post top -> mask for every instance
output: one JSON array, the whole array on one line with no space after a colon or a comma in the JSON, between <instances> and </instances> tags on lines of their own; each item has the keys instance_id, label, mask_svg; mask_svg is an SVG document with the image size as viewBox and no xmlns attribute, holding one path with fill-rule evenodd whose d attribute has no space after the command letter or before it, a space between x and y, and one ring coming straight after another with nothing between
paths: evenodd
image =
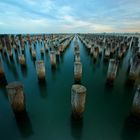
<instances>
[{"instance_id":1,"label":"post top","mask_svg":"<svg viewBox=\"0 0 140 140\"><path fill-rule=\"evenodd\" d=\"M8 89L17 88L21 87L22 89L23 87L22 83L21 83L17 81L10 83L5 87Z\"/></svg>"},{"instance_id":2,"label":"post top","mask_svg":"<svg viewBox=\"0 0 140 140\"><path fill-rule=\"evenodd\" d=\"M86 90L86 87L82 86L84 85L75 84L73 86L72 84L72 89L71 90L75 91L77 93L81 93L86 92L87 88Z\"/></svg>"},{"instance_id":3,"label":"post top","mask_svg":"<svg viewBox=\"0 0 140 140\"><path fill-rule=\"evenodd\" d=\"M40 63L44 63L44 61L42 60L38 60L35 62L39 64Z\"/></svg>"},{"instance_id":4,"label":"post top","mask_svg":"<svg viewBox=\"0 0 140 140\"><path fill-rule=\"evenodd\" d=\"M79 64L83 64L79 61L75 61L74 63L75 65Z\"/></svg>"}]
</instances>

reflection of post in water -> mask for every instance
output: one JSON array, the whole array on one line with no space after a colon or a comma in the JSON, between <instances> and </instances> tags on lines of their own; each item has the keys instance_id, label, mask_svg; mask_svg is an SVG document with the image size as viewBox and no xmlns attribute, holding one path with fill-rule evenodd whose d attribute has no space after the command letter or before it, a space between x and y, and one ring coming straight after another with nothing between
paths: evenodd
<instances>
[{"instance_id":1,"label":"reflection of post in water","mask_svg":"<svg viewBox=\"0 0 140 140\"><path fill-rule=\"evenodd\" d=\"M5 86L7 83L6 77L4 71L1 59L0 57L0 86Z\"/></svg>"},{"instance_id":2,"label":"reflection of post in water","mask_svg":"<svg viewBox=\"0 0 140 140\"><path fill-rule=\"evenodd\" d=\"M56 69L52 67L51 72L54 79L56 75Z\"/></svg>"},{"instance_id":3,"label":"reflection of post in water","mask_svg":"<svg viewBox=\"0 0 140 140\"><path fill-rule=\"evenodd\" d=\"M18 78L18 73L15 65L11 63L10 64L9 66L11 71L12 71L13 75L17 80Z\"/></svg>"},{"instance_id":4,"label":"reflection of post in water","mask_svg":"<svg viewBox=\"0 0 140 140\"><path fill-rule=\"evenodd\" d=\"M18 126L21 133L23 137L27 137L31 135L32 133L32 127L30 121L26 112L25 98L23 89L23 85L19 82L13 82L9 84L6 87L7 92L8 94L8 98L12 108L13 112L14 112L17 123Z\"/></svg>"},{"instance_id":5,"label":"reflection of post in water","mask_svg":"<svg viewBox=\"0 0 140 140\"><path fill-rule=\"evenodd\" d=\"M125 120L125 122L122 132L122 140L136 140L137 136L140 132L140 121L138 120L137 119L135 116L131 115Z\"/></svg>"},{"instance_id":6,"label":"reflection of post in water","mask_svg":"<svg viewBox=\"0 0 140 140\"><path fill-rule=\"evenodd\" d=\"M47 96L47 85L46 81L42 82L39 82L38 86L39 84L40 95L43 99L44 98Z\"/></svg>"},{"instance_id":7,"label":"reflection of post in water","mask_svg":"<svg viewBox=\"0 0 140 140\"><path fill-rule=\"evenodd\" d=\"M22 66L21 64L21 71L23 75L23 76L27 76L27 66Z\"/></svg>"},{"instance_id":8,"label":"reflection of post in water","mask_svg":"<svg viewBox=\"0 0 140 140\"><path fill-rule=\"evenodd\" d=\"M29 117L28 116L27 112L25 111L17 115L15 115L16 120L18 128L19 128L20 133L22 137L26 138L32 135L33 134L32 125Z\"/></svg>"},{"instance_id":9,"label":"reflection of post in water","mask_svg":"<svg viewBox=\"0 0 140 140\"><path fill-rule=\"evenodd\" d=\"M47 54L49 50L49 48L47 42L48 41L44 41L44 44L45 48Z\"/></svg>"},{"instance_id":10,"label":"reflection of post in water","mask_svg":"<svg viewBox=\"0 0 140 140\"><path fill-rule=\"evenodd\" d=\"M56 55L56 61L59 65L60 52L58 47L57 46Z\"/></svg>"},{"instance_id":11,"label":"reflection of post in water","mask_svg":"<svg viewBox=\"0 0 140 140\"><path fill-rule=\"evenodd\" d=\"M73 118L72 116L70 122L71 120L71 134L74 138L76 140L81 140L82 136L83 123L83 119L77 120L73 119Z\"/></svg>"},{"instance_id":12,"label":"reflection of post in water","mask_svg":"<svg viewBox=\"0 0 140 140\"><path fill-rule=\"evenodd\" d=\"M42 58L44 55L44 46L41 46L40 50L41 56Z\"/></svg>"},{"instance_id":13,"label":"reflection of post in water","mask_svg":"<svg viewBox=\"0 0 140 140\"><path fill-rule=\"evenodd\" d=\"M64 53L60 53L61 63L64 63Z\"/></svg>"}]
</instances>

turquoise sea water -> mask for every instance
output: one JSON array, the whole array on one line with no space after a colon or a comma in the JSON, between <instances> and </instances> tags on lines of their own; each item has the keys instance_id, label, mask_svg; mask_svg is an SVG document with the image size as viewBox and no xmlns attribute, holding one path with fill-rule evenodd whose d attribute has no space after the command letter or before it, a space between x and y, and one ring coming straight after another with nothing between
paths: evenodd
<instances>
[{"instance_id":1,"label":"turquoise sea water","mask_svg":"<svg viewBox=\"0 0 140 140\"><path fill-rule=\"evenodd\" d=\"M60 57L60 61L57 63L57 67L55 71L51 69L49 54L45 53L42 57L39 49L40 45L38 42L37 49L37 60L43 59L45 61L46 75L46 83L39 85L36 73L35 64L31 58L28 46L26 46L26 62L27 68L23 69L20 65L17 59L16 55L14 55L14 60L13 62L1 55L3 61L5 73L7 78L8 82L16 81L20 81L23 83L26 100L27 115L24 121L21 123L16 120L9 103L7 98L6 91L2 88L0 88L0 140L20 140L24 139L31 140L140 140L140 127L134 124L129 121L129 116L131 108L135 88L130 86L126 86L127 72L128 63L129 55L129 51L123 60L120 64L116 79L112 88L107 88L105 82L106 84L106 79L108 66L108 62L104 64L103 57L99 58L94 64L92 57L91 57L79 39L78 42L80 47L80 51L81 61L83 65L83 70L82 83L87 89L86 107L82 121L76 122L71 119L71 88L74 81L73 73L74 59L74 41L73 39L69 47L66 51L64 55Z\"/></svg>"}]
</instances>

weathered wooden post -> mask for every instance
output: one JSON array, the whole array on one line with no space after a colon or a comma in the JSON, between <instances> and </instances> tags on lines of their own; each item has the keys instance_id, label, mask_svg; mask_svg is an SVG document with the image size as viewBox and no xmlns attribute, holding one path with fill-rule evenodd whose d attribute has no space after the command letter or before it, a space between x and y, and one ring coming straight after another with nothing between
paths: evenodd
<instances>
[{"instance_id":1,"label":"weathered wooden post","mask_svg":"<svg viewBox=\"0 0 140 140\"><path fill-rule=\"evenodd\" d=\"M121 59L123 57L123 53L120 47L118 51L118 57L117 55L118 59Z\"/></svg>"},{"instance_id":2,"label":"weathered wooden post","mask_svg":"<svg viewBox=\"0 0 140 140\"><path fill-rule=\"evenodd\" d=\"M140 53L137 53L134 57L133 59L132 57L130 64L131 62L130 66L131 65L130 67L129 78L130 81L135 81L138 76L139 76L140 70Z\"/></svg>"},{"instance_id":3,"label":"weathered wooden post","mask_svg":"<svg viewBox=\"0 0 140 140\"><path fill-rule=\"evenodd\" d=\"M52 67L56 67L56 56L55 51L51 51L50 54L50 59Z\"/></svg>"},{"instance_id":4,"label":"weathered wooden post","mask_svg":"<svg viewBox=\"0 0 140 140\"><path fill-rule=\"evenodd\" d=\"M76 83L81 82L82 74L82 63L80 62L74 62L74 76L75 82L78 82Z\"/></svg>"},{"instance_id":5,"label":"weathered wooden post","mask_svg":"<svg viewBox=\"0 0 140 140\"><path fill-rule=\"evenodd\" d=\"M98 55L98 53L97 48L94 48L93 53L93 59L96 60Z\"/></svg>"},{"instance_id":6,"label":"weathered wooden post","mask_svg":"<svg viewBox=\"0 0 140 140\"><path fill-rule=\"evenodd\" d=\"M44 53L44 47L41 47L40 50L42 56Z\"/></svg>"},{"instance_id":7,"label":"weathered wooden post","mask_svg":"<svg viewBox=\"0 0 140 140\"><path fill-rule=\"evenodd\" d=\"M32 50L32 45L31 38L29 34L27 34L27 39L30 51ZM34 45L35 45L35 44L34 43Z\"/></svg>"},{"instance_id":8,"label":"weathered wooden post","mask_svg":"<svg viewBox=\"0 0 140 140\"><path fill-rule=\"evenodd\" d=\"M94 48L92 46L90 49L90 54L92 57L94 50Z\"/></svg>"},{"instance_id":9,"label":"weathered wooden post","mask_svg":"<svg viewBox=\"0 0 140 140\"><path fill-rule=\"evenodd\" d=\"M132 107L131 113L132 111L132 113L140 118L140 85L138 85L136 92L134 96Z\"/></svg>"},{"instance_id":10,"label":"weathered wooden post","mask_svg":"<svg viewBox=\"0 0 140 140\"><path fill-rule=\"evenodd\" d=\"M5 41L7 49L8 54L11 60L12 58L13 60L13 56L11 43L10 36L9 35L5 35Z\"/></svg>"},{"instance_id":11,"label":"weathered wooden post","mask_svg":"<svg viewBox=\"0 0 140 140\"><path fill-rule=\"evenodd\" d=\"M110 59L109 64L107 75L107 81L109 82L113 82L116 77L118 66L119 63L117 63L119 62L114 59Z\"/></svg>"},{"instance_id":12,"label":"weathered wooden post","mask_svg":"<svg viewBox=\"0 0 140 140\"><path fill-rule=\"evenodd\" d=\"M44 61L43 60L40 60L36 61L36 69L39 81L40 80L41 81L45 80L45 68Z\"/></svg>"},{"instance_id":13,"label":"weathered wooden post","mask_svg":"<svg viewBox=\"0 0 140 140\"><path fill-rule=\"evenodd\" d=\"M109 59L110 57L110 49L108 48L105 49L104 59Z\"/></svg>"},{"instance_id":14,"label":"weathered wooden post","mask_svg":"<svg viewBox=\"0 0 140 140\"><path fill-rule=\"evenodd\" d=\"M74 56L75 57L74 61L75 59L75 62L80 62L80 52L76 52Z\"/></svg>"},{"instance_id":15,"label":"weathered wooden post","mask_svg":"<svg viewBox=\"0 0 140 140\"><path fill-rule=\"evenodd\" d=\"M80 52L80 47L79 49L78 43L74 48L74 54L77 54L75 53Z\"/></svg>"},{"instance_id":16,"label":"weathered wooden post","mask_svg":"<svg viewBox=\"0 0 140 140\"><path fill-rule=\"evenodd\" d=\"M46 51L47 53L49 49L49 48L46 41L44 43Z\"/></svg>"},{"instance_id":17,"label":"weathered wooden post","mask_svg":"<svg viewBox=\"0 0 140 140\"><path fill-rule=\"evenodd\" d=\"M37 59L36 58L36 51L32 49L31 53L32 55L33 60Z\"/></svg>"},{"instance_id":18,"label":"weathered wooden post","mask_svg":"<svg viewBox=\"0 0 140 140\"><path fill-rule=\"evenodd\" d=\"M60 54L62 54L64 51L64 45L62 43L59 47Z\"/></svg>"},{"instance_id":19,"label":"weathered wooden post","mask_svg":"<svg viewBox=\"0 0 140 140\"><path fill-rule=\"evenodd\" d=\"M56 58L57 62L59 62L59 58L60 54L59 48L57 48L56 53Z\"/></svg>"},{"instance_id":20,"label":"weathered wooden post","mask_svg":"<svg viewBox=\"0 0 140 140\"><path fill-rule=\"evenodd\" d=\"M6 85L7 83L7 82L4 71L2 64L1 58L0 60L0 87L2 85Z\"/></svg>"},{"instance_id":21,"label":"weathered wooden post","mask_svg":"<svg viewBox=\"0 0 140 140\"><path fill-rule=\"evenodd\" d=\"M25 56L23 54L19 54L19 63L23 66L25 66Z\"/></svg>"},{"instance_id":22,"label":"weathered wooden post","mask_svg":"<svg viewBox=\"0 0 140 140\"><path fill-rule=\"evenodd\" d=\"M76 85L72 85L71 92L71 98L72 112L72 116L76 119L81 119L84 111L85 109L86 95L87 90L86 87L85 87L81 85L75 84Z\"/></svg>"},{"instance_id":23,"label":"weathered wooden post","mask_svg":"<svg viewBox=\"0 0 140 140\"><path fill-rule=\"evenodd\" d=\"M23 86L20 82L13 82L9 84L6 86L6 87L8 95L8 98L14 112L15 113L17 114L20 113L24 112L26 110L25 103L25 99L24 95Z\"/></svg>"},{"instance_id":24,"label":"weathered wooden post","mask_svg":"<svg viewBox=\"0 0 140 140\"><path fill-rule=\"evenodd\" d=\"M19 37L21 49L21 50L24 54L24 42L23 37L20 33Z\"/></svg>"}]
</instances>

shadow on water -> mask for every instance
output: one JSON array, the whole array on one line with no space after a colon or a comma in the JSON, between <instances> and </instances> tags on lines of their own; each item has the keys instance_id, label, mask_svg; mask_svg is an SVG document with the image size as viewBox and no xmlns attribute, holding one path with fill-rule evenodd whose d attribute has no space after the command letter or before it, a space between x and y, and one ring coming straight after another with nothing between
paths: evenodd
<instances>
[{"instance_id":1,"label":"shadow on water","mask_svg":"<svg viewBox=\"0 0 140 140\"><path fill-rule=\"evenodd\" d=\"M125 121L124 126L122 132L122 140L136 140L137 138L138 133L139 135L140 129L140 119L137 118L131 114Z\"/></svg>"},{"instance_id":2,"label":"shadow on water","mask_svg":"<svg viewBox=\"0 0 140 140\"><path fill-rule=\"evenodd\" d=\"M41 53L41 60L44 60L45 54L43 53Z\"/></svg>"},{"instance_id":3,"label":"shadow on water","mask_svg":"<svg viewBox=\"0 0 140 140\"><path fill-rule=\"evenodd\" d=\"M60 63L60 57L58 56L56 56L56 61L59 66Z\"/></svg>"},{"instance_id":4,"label":"shadow on water","mask_svg":"<svg viewBox=\"0 0 140 140\"><path fill-rule=\"evenodd\" d=\"M7 92L5 86L7 85L3 86L0 86L0 91L3 95L5 98L5 99L9 98L7 96Z\"/></svg>"},{"instance_id":5,"label":"shadow on water","mask_svg":"<svg viewBox=\"0 0 140 140\"><path fill-rule=\"evenodd\" d=\"M20 133L23 138L27 138L31 136L33 134L32 125L29 117L26 111L22 112L21 114L15 115L16 120L18 128L19 128Z\"/></svg>"},{"instance_id":6,"label":"shadow on water","mask_svg":"<svg viewBox=\"0 0 140 140\"><path fill-rule=\"evenodd\" d=\"M13 76L16 78L14 79L18 79L18 74L15 64L11 63L10 64L8 67L10 67L11 72L12 70Z\"/></svg>"},{"instance_id":7,"label":"shadow on water","mask_svg":"<svg viewBox=\"0 0 140 140\"><path fill-rule=\"evenodd\" d=\"M9 56L10 62L12 62L13 64L14 60L14 56L12 55L13 56Z\"/></svg>"},{"instance_id":8,"label":"shadow on water","mask_svg":"<svg viewBox=\"0 0 140 140\"><path fill-rule=\"evenodd\" d=\"M47 96L47 84L46 80L42 81L43 82L39 81L38 83L40 94L40 95L42 98L46 98Z\"/></svg>"},{"instance_id":9,"label":"shadow on water","mask_svg":"<svg viewBox=\"0 0 140 140\"><path fill-rule=\"evenodd\" d=\"M18 74L15 64L14 60L13 62L11 62L9 61L7 56L6 58L5 56L5 63L6 61L5 65L6 64L9 70L10 69L12 71L13 75L15 78L16 79L18 79Z\"/></svg>"},{"instance_id":10,"label":"shadow on water","mask_svg":"<svg viewBox=\"0 0 140 140\"><path fill-rule=\"evenodd\" d=\"M17 62L18 64L19 62L18 53L15 53L15 58Z\"/></svg>"},{"instance_id":11,"label":"shadow on water","mask_svg":"<svg viewBox=\"0 0 140 140\"><path fill-rule=\"evenodd\" d=\"M114 81L110 81L106 80L105 85L105 87L104 88L107 93L110 92L112 92L113 91Z\"/></svg>"},{"instance_id":12,"label":"shadow on water","mask_svg":"<svg viewBox=\"0 0 140 140\"><path fill-rule=\"evenodd\" d=\"M81 140L82 136L83 124L83 120L84 119L76 120L71 116L70 120L71 124L71 133L72 137L76 140Z\"/></svg>"},{"instance_id":13,"label":"shadow on water","mask_svg":"<svg viewBox=\"0 0 140 140\"><path fill-rule=\"evenodd\" d=\"M57 67L57 65L55 66L51 66L51 71L53 79L56 79L56 74L58 65Z\"/></svg>"},{"instance_id":14,"label":"shadow on water","mask_svg":"<svg viewBox=\"0 0 140 140\"><path fill-rule=\"evenodd\" d=\"M62 63L64 63L64 53L60 53L61 64Z\"/></svg>"},{"instance_id":15,"label":"shadow on water","mask_svg":"<svg viewBox=\"0 0 140 140\"><path fill-rule=\"evenodd\" d=\"M20 65L21 71L23 76L26 77L27 77L27 67L25 63L25 66Z\"/></svg>"}]
</instances>

